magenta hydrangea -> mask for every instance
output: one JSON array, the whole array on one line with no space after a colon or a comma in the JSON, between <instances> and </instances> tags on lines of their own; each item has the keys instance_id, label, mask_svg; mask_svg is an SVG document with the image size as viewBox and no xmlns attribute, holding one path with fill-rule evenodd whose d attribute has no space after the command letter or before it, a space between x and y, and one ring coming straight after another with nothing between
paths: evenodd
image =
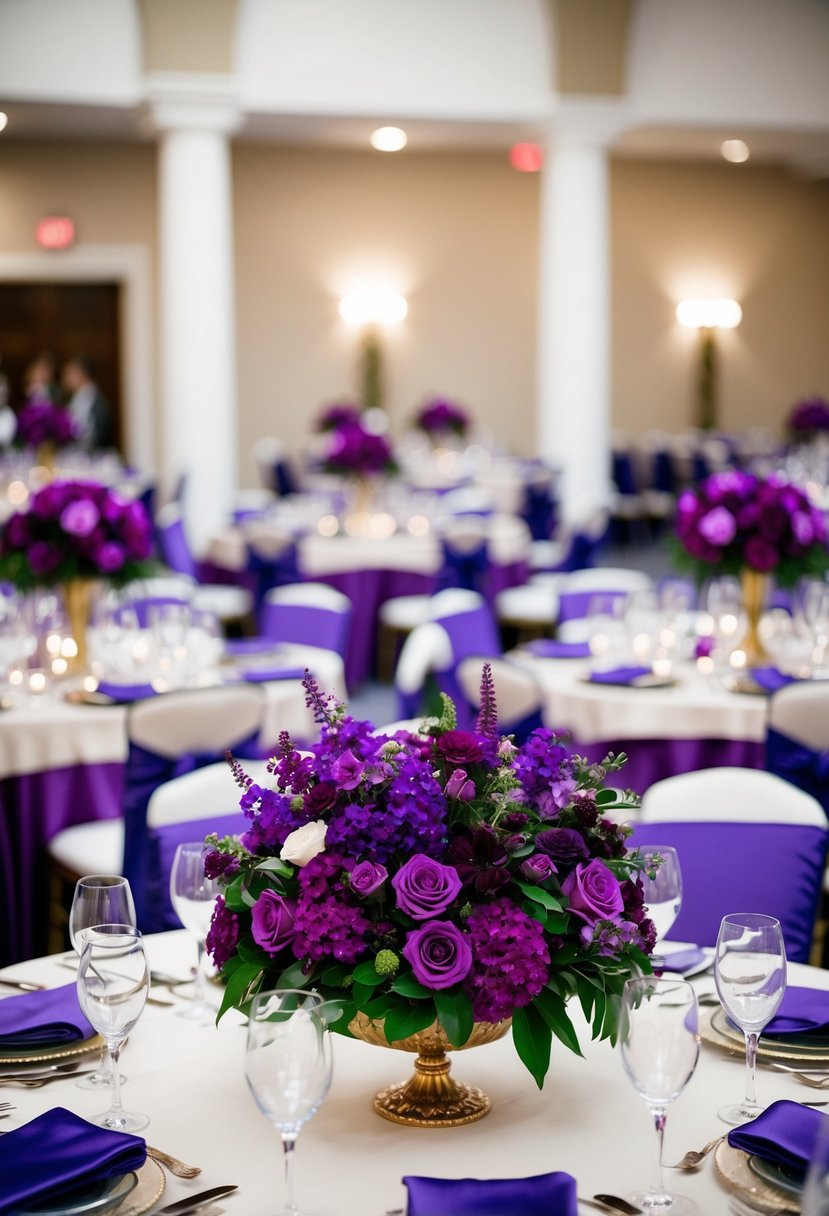
<instances>
[{"instance_id":1,"label":"magenta hydrangea","mask_svg":"<svg viewBox=\"0 0 829 1216\"><path fill-rule=\"evenodd\" d=\"M463 985L472 1002L473 1014L477 1021L496 1022L511 1016L516 1008L528 1005L543 989L549 977L550 955L542 925L508 898L502 898L476 906L465 922L474 961Z\"/></svg>"},{"instance_id":2,"label":"magenta hydrangea","mask_svg":"<svg viewBox=\"0 0 829 1216\"><path fill-rule=\"evenodd\" d=\"M292 950L297 959L307 960L312 963L325 958L348 964L356 963L367 951L369 938L373 931L372 923L349 892L347 886L339 881L343 871L343 858L337 854L321 853L301 869L299 879L299 895L294 912Z\"/></svg>"},{"instance_id":3,"label":"magenta hydrangea","mask_svg":"<svg viewBox=\"0 0 829 1216\"><path fill-rule=\"evenodd\" d=\"M216 900L210 926L205 943L206 950L217 968L221 969L233 955L237 947L239 936L239 917L227 908L225 898L220 895Z\"/></svg>"}]
</instances>

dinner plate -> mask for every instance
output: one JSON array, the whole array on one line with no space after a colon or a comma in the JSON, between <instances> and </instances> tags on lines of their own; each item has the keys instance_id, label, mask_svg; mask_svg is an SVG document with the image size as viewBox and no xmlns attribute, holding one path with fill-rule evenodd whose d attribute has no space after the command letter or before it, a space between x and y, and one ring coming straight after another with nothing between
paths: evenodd
<instances>
[{"instance_id":1,"label":"dinner plate","mask_svg":"<svg viewBox=\"0 0 829 1216\"><path fill-rule=\"evenodd\" d=\"M85 1199L82 1193L77 1193L71 1202L75 1206L68 1206L65 1199L58 1206L54 1201L44 1206L30 1208L19 1216L104 1216L104 1212L116 1216L142 1216L155 1207L165 1190L166 1177L160 1165L148 1157L144 1165L138 1170L109 1181L111 1189L102 1192L101 1188L88 1188Z\"/></svg>"},{"instance_id":2,"label":"dinner plate","mask_svg":"<svg viewBox=\"0 0 829 1216\"><path fill-rule=\"evenodd\" d=\"M92 1052L102 1052L104 1045L104 1041L101 1035L97 1033L90 1037L67 1045L43 1044L37 1050L23 1049L10 1053L8 1048L0 1048L0 1066L7 1065L33 1064L45 1061L70 1059L74 1057L85 1055Z\"/></svg>"},{"instance_id":3,"label":"dinner plate","mask_svg":"<svg viewBox=\"0 0 829 1216\"><path fill-rule=\"evenodd\" d=\"M666 688L674 686L679 682L676 676L661 676L655 673L644 674L631 680L620 679L595 681L589 673L580 678L582 683L586 683L595 688L608 687L618 688L647 689Z\"/></svg>"},{"instance_id":4,"label":"dinner plate","mask_svg":"<svg viewBox=\"0 0 829 1216\"><path fill-rule=\"evenodd\" d=\"M743 1198L757 1212L773 1214L784 1213L800 1214L800 1198L759 1177L750 1167L748 1154L729 1145L727 1139L723 1139L714 1153L714 1169L719 1179L729 1191Z\"/></svg>"},{"instance_id":5,"label":"dinner plate","mask_svg":"<svg viewBox=\"0 0 829 1216\"><path fill-rule=\"evenodd\" d=\"M829 1039L820 1040L799 1035L792 1035L782 1039L771 1039L761 1036L758 1046L757 1058L762 1062L785 1061L800 1065L829 1062ZM737 1055L745 1055L745 1040L742 1031L730 1024L723 1009L718 1006L712 1009L700 1008L700 1035L704 1042Z\"/></svg>"},{"instance_id":6,"label":"dinner plate","mask_svg":"<svg viewBox=\"0 0 829 1216\"><path fill-rule=\"evenodd\" d=\"M64 1193L61 1197L28 1206L19 1212L19 1216L79 1216L83 1214L104 1213L116 1208L134 1191L138 1184L138 1174L132 1171L119 1176L87 1184L71 1192Z\"/></svg>"},{"instance_id":7,"label":"dinner plate","mask_svg":"<svg viewBox=\"0 0 829 1216\"><path fill-rule=\"evenodd\" d=\"M798 1171L791 1167L785 1167L756 1156L749 1156L748 1165L752 1172L765 1181L789 1194L800 1195L803 1189L805 1178L803 1171Z\"/></svg>"}]
</instances>

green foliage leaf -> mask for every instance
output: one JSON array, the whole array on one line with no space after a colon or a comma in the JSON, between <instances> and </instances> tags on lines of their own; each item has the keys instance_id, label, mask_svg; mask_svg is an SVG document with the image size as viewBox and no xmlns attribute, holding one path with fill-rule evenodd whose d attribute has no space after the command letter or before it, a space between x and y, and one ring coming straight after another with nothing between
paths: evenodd
<instances>
[{"instance_id":1,"label":"green foliage leaf","mask_svg":"<svg viewBox=\"0 0 829 1216\"><path fill-rule=\"evenodd\" d=\"M434 1003L420 1002L416 1005L404 1004L396 1005L388 1011L385 1017L384 1028L386 1039L390 1042L395 1042L425 1029L433 1023L436 1017Z\"/></svg>"},{"instance_id":2,"label":"green foliage leaf","mask_svg":"<svg viewBox=\"0 0 829 1216\"><path fill-rule=\"evenodd\" d=\"M386 977L378 975L373 959L359 963L353 970L353 974L355 982L368 988L373 988L378 986L383 983Z\"/></svg>"},{"instance_id":3,"label":"green foliage leaf","mask_svg":"<svg viewBox=\"0 0 829 1216\"><path fill-rule=\"evenodd\" d=\"M513 1012L512 1031L514 1044L519 1057L533 1077L539 1089L543 1087L544 1080L549 1067L552 1035L549 1025L532 1003L525 1007L518 1008Z\"/></svg>"},{"instance_id":4,"label":"green foliage leaf","mask_svg":"<svg viewBox=\"0 0 829 1216\"><path fill-rule=\"evenodd\" d=\"M546 909L553 912L561 912L563 908L561 901L555 898L551 893L536 885L527 883L517 880L513 880L515 885L519 888L526 897L532 901L539 904Z\"/></svg>"},{"instance_id":5,"label":"green foliage leaf","mask_svg":"<svg viewBox=\"0 0 829 1216\"><path fill-rule=\"evenodd\" d=\"M575 1030L567 1014L564 1000L546 987L534 1000L533 1004L551 1031L570 1050L579 1056L583 1055L578 1040Z\"/></svg>"},{"instance_id":6,"label":"green foliage leaf","mask_svg":"<svg viewBox=\"0 0 829 1216\"><path fill-rule=\"evenodd\" d=\"M229 910L235 912L247 912L248 906L244 898L243 893L244 875L238 874L225 889L224 896L226 905Z\"/></svg>"},{"instance_id":7,"label":"green foliage leaf","mask_svg":"<svg viewBox=\"0 0 829 1216\"><path fill-rule=\"evenodd\" d=\"M277 857L270 857L261 861L255 868L258 871L263 871L277 875L286 878L290 878L294 876L295 872L294 868Z\"/></svg>"},{"instance_id":8,"label":"green foliage leaf","mask_svg":"<svg viewBox=\"0 0 829 1216\"><path fill-rule=\"evenodd\" d=\"M309 987L309 978L299 961L292 963L284 969L273 986L276 989L303 989Z\"/></svg>"},{"instance_id":9,"label":"green foliage leaf","mask_svg":"<svg viewBox=\"0 0 829 1216\"><path fill-rule=\"evenodd\" d=\"M346 977L351 974L351 970L342 964L334 964L326 969L321 976L321 983L323 987L328 988L343 987Z\"/></svg>"},{"instance_id":10,"label":"green foliage leaf","mask_svg":"<svg viewBox=\"0 0 829 1216\"><path fill-rule=\"evenodd\" d=\"M252 992L256 980L261 978L263 971L261 965L254 963L240 963L228 980L221 1005L216 1018L217 1023L231 1007L241 1008Z\"/></svg>"},{"instance_id":11,"label":"green foliage leaf","mask_svg":"<svg viewBox=\"0 0 829 1216\"><path fill-rule=\"evenodd\" d=\"M398 975L395 979L392 985L392 990L402 996L415 1000L430 999L433 994L416 980L412 972L409 972Z\"/></svg>"},{"instance_id":12,"label":"green foliage leaf","mask_svg":"<svg viewBox=\"0 0 829 1216\"><path fill-rule=\"evenodd\" d=\"M461 988L440 991L435 993L434 1000L438 1018L452 1046L456 1048L462 1047L467 1041L472 1032L474 1020L470 998Z\"/></svg>"}]
</instances>

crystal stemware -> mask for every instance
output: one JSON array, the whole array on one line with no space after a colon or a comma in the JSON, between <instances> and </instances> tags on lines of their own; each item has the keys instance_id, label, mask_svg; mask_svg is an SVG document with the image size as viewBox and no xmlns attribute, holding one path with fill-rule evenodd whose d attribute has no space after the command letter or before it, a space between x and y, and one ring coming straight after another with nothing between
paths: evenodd
<instances>
[{"instance_id":1,"label":"crystal stemware","mask_svg":"<svg viewBox=\"0 0 829 1216\"><path fill-rule=\"evenodd\" d=\"M71 943L77 954L81 954L83 946L82 934L86 930L99 924L123 924L136 928L136 916L133 898L128 880L122 876L108 875L88 875L79 879L76 885L70 910L68 927ZM107 1051L104 1047L98 1068L93 1072L77 1079L74 1084L79 1088L96 1089L112 1086L113 1080ZM118 1080L122 1082L126 1079L121 1075Z\"/></svg>"},{"instance_id":2,"label":"crystal stemware","mask_svg":"<svg viewBox=\"0 0 829 1216\"><path fill-rule=\"evenodd\" d=\"M744 1032L746 1047L746 1083L745 1096L742 1102L724 1107L719 1111L720 1118L728 1124L737 1125L753 1119L765 1108L756 1101L755 1072L757 1048L761 1032L778 1010L786 990L787 976L786 954L780 922L772 916L753 913L737 913L723 917L718 937L715 962L715 983L720 1001L729 1018Z\"/></svg>"},{"instance_id":3,"label":"crystal stemware","mask_svg":"<svg viewBox=\"0 0 829 1216\"><path fill-rule=\"evenodd\" d=\"M694 1073L699 1053L699 1040L697 1006L694 991L686 981L667 977L643 976L627 980L623 991L620 1027L620 1040L623 1063L629 1077L651 1112L657 1135L657 1153L652 1182L647 1190L630 1196L632 1202L652 1216L693 1216L698 1210L693 1202L684 1197L672 1195L665 1189L662 1171L662 1145L668 1106L682 1091Z\"/></svg>"},{"instance_id":4,"label":"crystal stemware","mask_svg":"<svg viewBox=\"0 0 829 1216\"><path fill-rule=\"evenodd\" d=\"M655 970L664 965L665 960L659 951L659 947L672 927L681 909L682 903L682 876L677 850L671 846L650 845L640 851L646 868L638 874L642 883L645 904L648 909L648 914L656 929L657 937L652 964Z\"/></svg>"},{"instance_id":5,"label":"crystal stemware","mask_svg":"<svg viewBox=\"0 0 829 1216\"><path fill-rule=\"evenodd\" d=\"M141 934L130 925L116 924L103 924L84 930L81 935L82 949L77 982L79 1003L88 1021L104 1038L111 1061L112 1083L110 1109L93 1120L99 1125L112 1130L134 1132L146 1127L149 1121L147 1116L125 1112L122 1104L118 1063L122 1045L144 1009L150 985L150 975Z\"/></svg>"},{"instance_id":6,"label":"crystal stemware","mask_svg":"<svg viewBox=\"0 0 829 1216\"><path fill-rule=\"evenodd\" d=\"M216 899L221 890L218 883L204 875L204 842L186 842L177 847L170 875L170 894L173 907L182 924L195 938L198 952L195 994L192 1001L177 1014L203 1025L211 1024L215 1018L215 1011L209 1003L204 961L204 949Z\"/></svg>"},{"instance_id":7,"label":"crystal stemware","mask_svg":"<svg viewBox=\"0 0 829 1216\"><path fill-rule=\"evenodd\" d=\"M285 1216L300 1216L296 1201L293 1164L295 1143L302 1127L312 1117L327 1095L332 1075L332 1057L329 1034L320 1011L322 1002L318 994L297 990L279 990L259 994L252 1003L248 1029L245 1070L248 1085L259 1109L280 1131L283 1149L286 1191Z\"/></svg>"}]
</instances>

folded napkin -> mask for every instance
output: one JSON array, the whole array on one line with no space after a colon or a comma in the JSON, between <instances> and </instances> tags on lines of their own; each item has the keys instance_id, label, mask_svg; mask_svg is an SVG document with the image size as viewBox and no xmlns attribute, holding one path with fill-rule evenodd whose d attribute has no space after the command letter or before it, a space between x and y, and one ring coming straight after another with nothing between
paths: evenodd
<instances>
[{"instance_id":1,"label":"folded napkin","mask_svg":"<svg viewBox=\"0 0 829 1216\"><path fill-rule=\"evenodd\" d=\"M259 636L225 640L225 652L228 657L240 657L271 652L279 649L280 645L275 639Z\"/></svg>"},{"instance_id":2,"label":"folded napkin","mask_svg":"<svg viewBox=\"0 0 829 1216\"><path fill-rule=\"evenodd\" d=\"M581 658L590 657L591 651L589 642L567 642L548 639L537 639L526 644L525 649L536 657L549 658Z\"/></svg>"},{"instance_id":3,"label":"folded napkin","mask_svg":"<svg viewBox=\"0 0 829 1216\"><path fill-rule=\"evenodd\" d=\"M0 1049L19 1050L30 1048L35 1051L42 1046L68 1044L90 1038L95 1032L81 1012L75 983L54 989L35 991L3 999L0 1003Z\"/></svg>"},{"instance_id":4,"label":"folded napkin","mask_svg":"<svg viewBox=\"0 0 829 1216\"><path fill-rule=\"evenodd\" d=\"M661 969L669 972L682 973L703 963L705 959L705 953L699 946L691 946L679 950L662 953L657 947L657 953L662 960Z\"/></svg>"},{"instance_id":5,"label":"folded napkin","mask_svg":"<svg viewBox=\"0 0 829 1216\"><path fill-rule=\"evenodd\" d=\"M796 677L782 672L774 666L753 667L750 672L752 679L765 691L773 693L788 685L797 681Z\"/></svg>"},{"instance_id":6,"label":"folded napkin","mask_svg":"<svg viewBox=\"0 0 829 1216\"><path fill-rule=\"evenodd\" d=\"M293 679L302 679L305 674L306 667L273 666L269 667L259 667L243 668L241 674L244 681L252 683Z\"/></svg>"},{"instance_id":7,"label":"folded napkin","mask_svg":"<svg viewBox=\"0 0 829 1216\"><path fill-rule=\"evenodd\" d=\"M99 680L97 688L98 692L109 697L118 702L130 702L151 697L156 695L156 691L151 684L130 684L116 683L104 680Z\"/></svg>"},{"instance_id":8,"label":"folded napkin","mask_svg":"<svg viewBox=\"0 0 829 1216\"><path fill-rule=\"evenodd\" d=\"M625 685L634 683L639 678L652 675L652 668L644 666L620 666L612 669L591 671L590 682L602 684Z\"/></svg>"},{"instance_id":9,"label":"folded napkin","mask_svg":"<svg viewBox=\"0 0 829 1216\"><path fill-rule=\"evenodd\" d=\"M773 1103L755 1119L730 1131L727 1137L729 1145L776 1165L805 1172L813 1155L819 1133L824 1125L829 1124L829 1116L817 1110L786 1099Z\"/></svg>"},{"instance_id":10,"label":"folded napkin","mask_svg":"<svg viewBox=\"0 0 829 1216\"><path fill-rule=\"evenodd\" d=\"M797 1034L814 1034L822 1032L829 1032L829 991L800 987L788 987L777 1013L767 1025L763 1032L764 1036L783 1036Z\"/></svg>"},{"instance_id":11,"label":"folded napkin","mask_svg":"<svg viewBox=\"0 0 829 1216\"><path fill-rule=\"evenodd\" d=\"M121 1176L142 1166L146 1159L145 1140L135 1136L97 1127L64 1108L57 1107L47 1111L24 1125L0 1137L0 1216L9 1216L34 1203L45 1203L84 1186Z\"/></svg>"},{"instance_id":12,"label":"folded napkin","mask_svg":"<svg viewBox=\"0 0 829 1216\"><path fill-rule=\"evenodd\" d=\"M407 1176L402 1180L408 1191L407 1216L522 1216L526 1213L536 1213L541 1216L577 1216L576 1183L572 1176L564 1172L554 1172L522 1179L479 1180L475 1179L443 1179L420 1176Z\"/></svg>"}]
</instances>

